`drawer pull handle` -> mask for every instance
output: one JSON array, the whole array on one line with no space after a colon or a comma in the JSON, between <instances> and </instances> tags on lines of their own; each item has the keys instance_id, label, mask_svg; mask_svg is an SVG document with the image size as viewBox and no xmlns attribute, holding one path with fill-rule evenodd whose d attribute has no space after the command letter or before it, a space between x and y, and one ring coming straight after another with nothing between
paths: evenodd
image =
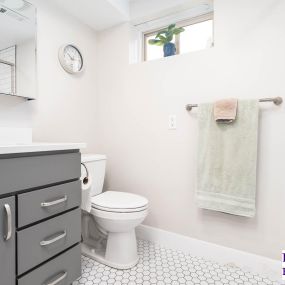
<instances>
[{"instance_id":1,"label":"drawer pull handle","mask_svg":"<svg viewBox=\"0 0 285 285\"><path fill-rule=\"evenodd\" d=\"M12 217L11 208L9 204L4 204L4 208L6 213L7 219L6 223L7 227L6 232L4 236L4 240L7 241L12 237Z\"/></svg>"},{"instance_id":2,"label":"drawer pull handle","mask_svg":"<svg viewBox=\"0 0 285 285\"><path fill-rule=\"evenodd\" d=\"M62 281L63 280L67 277L67 272L63 272L57 279L51 282L45 283L42 285L55 285Z\"/></svg>"},{"instance_id":3,"label":"drawer pull handle","mask_svg":"<svg viewBox=\"0 0 285 285\"><path fill-rule=\"evenodd\" d=\"M58 204L63 203L67 201L67 195L66 195L62 198L54 201L48 202L43 202L41 203L41 207L48 207L53 206Z\"/></svg>"},{"instance_id":4,"label":"drawer pull handle","mask_svg":"<svg viewBox=\"0 0 285 285\"><path fill-rule=\"evenodd\" d=\"M63 233L49 240L44 240L40 242L41 247L42 246L46 246L54 243L66 237L67 234L65 230Z\"/></svg>"}]
</instances>

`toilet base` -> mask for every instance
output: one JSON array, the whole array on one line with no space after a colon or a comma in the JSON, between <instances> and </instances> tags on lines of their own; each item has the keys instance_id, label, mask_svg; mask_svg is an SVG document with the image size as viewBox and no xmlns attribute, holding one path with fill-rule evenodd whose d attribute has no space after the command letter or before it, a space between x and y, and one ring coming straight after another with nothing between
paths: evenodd
<instances>
[{"instance_id":1,"label":"toilet base","mask_svg":"<svg viewBox=\"0 0 285 285\"><path fill-rule=\"evenodd\" d=\"M133 261L128 263L122 264L120 262L120 264L113 262L110 261L105 258L105 253L96 252L95 249L88 245L84 243L81 243L81 251L83 255L95 260L96 261L103 264L116 269L124 270L129 269L133 267L138 263L139 259L138 255L137 258Z\"/></svg>"},{"instance_id":2,"label":"toilet base","mask_svg":"<svg viewBox=\"0 0 285 285\"><path fill-rule=\"evenodd\" d=\"M129 269L136 265L139 259L137 249L137 243L135 229L143 220L147 214L147 210L136 212L121 213L119 212L111 212L95 209L97 208L92 208L89 218L84 216L82 222L82 232L83 240L82 253L105 265L118 269Z\"/></svg>"}]
</instances>

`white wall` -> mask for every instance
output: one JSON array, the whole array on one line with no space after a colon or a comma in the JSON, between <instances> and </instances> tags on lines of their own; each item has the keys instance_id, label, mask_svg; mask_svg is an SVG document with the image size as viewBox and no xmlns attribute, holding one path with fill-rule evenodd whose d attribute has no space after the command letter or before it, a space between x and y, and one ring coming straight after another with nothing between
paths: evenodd
<instances>
[{"instance_id":1,"label":"white wall","mask_svg":"<svg viewBox=\"0 0 285 285\"><path fill-rule=\"evenodd\" d=\"M38 93L37 100L32 102L27 102L23 99L0 96L0 126L11 127L34 127L34 141L58 141L62 142L67 141L79 141L88 142L89 147L92 147L93 129L93 125L95 114L95 72L98 68L96 62L96 36L95 32L75 19L48 5L48 1L40 0L34 0L33 3L38 6L38 32L37 36L38 44L38 66ZM72 43L78 46L82 53L84 58L85 68L83 73L78 76L68 75L61 67L58 60L58 50L60 46L68 43Z\"/></svg>"},{"instance_id":2,"label":"white wall","mask_svg":"<svg viewBox=\"0 0 285 285\"><path fill-rule=\"evenodd\" d=\"M39 141L80 141L87 142L92 146L91 139L93 136L93 124L89 122L95 122L95 72L98 67L96 61L96 33L88 27L82 24L74 18L62 13L57 9L48 6L48 1L41 0L37 0L38 6L38 88L39 95L37 99L34 103L34 115L33 119L34 135L34 140ZM85 65L84 70L80 75L70 75L63 70L58 60L58 50L63 44L74 44L79 48L82 53Z\"/></svg>"},{"instance_id":3,"label":"white wall","mask_svg":"<svg viewBox=\"0 0 285 285\"><path fill-rule=\"evenodd\" d=\"M284 16L285 4L284 0L215 0L215 47L212 49L141 64L128 65L128 25L123 25L101 33L98 37L98 64L101 68L96 72L98 97L96 121L98 125L94 139L97 152L108 154L108 160L106 189L113 189L141 194L150 200L150 213L145 223L149 225L230 247L278 259L284 246L285 232L283 228L285 217L282 213L285 197L282 161L285 154L285 129L283 125L285 117L285 105L277 107L269 103L261 103L257 201L257 214L255 218L249 219L220 213L197 209L195 202L196 169L197 111L187 113L184 108L185 104L209 101L224 97L255 98L278 96L285 96L285 41L284 32L285 20ZM168 114L177 114L177 131L168 131Z\"/></svg>"},{"instance_id":4,"label":"white wall","mask_svg":"<svg viewBox=\"0 0 285 285\"><path fill-rule=\"evenodd\" d=\"M0 127L26 128L31 128L32 126L32 119L33 109L30 103L28 103L21 98L13 97L15 96L9 96L1 95L0 98Z\"/></svg>"}]
</instances>

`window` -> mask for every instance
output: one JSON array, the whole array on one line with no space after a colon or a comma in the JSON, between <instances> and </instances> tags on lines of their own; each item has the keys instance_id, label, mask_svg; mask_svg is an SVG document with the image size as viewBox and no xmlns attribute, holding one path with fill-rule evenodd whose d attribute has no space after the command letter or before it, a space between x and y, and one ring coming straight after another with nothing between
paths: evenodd
<instances>
[{"instance_id":1,"label":"window","mask_svg":"<svg viewBox=\"0 0 285 285\"><path fill-rule=\"evenodd\" d=\"M176 54L181 54L190 52L200 50L206 49L213 46L213 14L211 13L205 15L184 21L179 22L175 25L178 27L184 27L185 31L175 37L172 42L176 44ZM143 50L144 54L143 57L145 61L163 58L163 48L161 47L151 45L147 42L151 39L154 39L157 33L166 27L160 29L154 30L150 32L144 33L144 40L143 42L144 46Z\"/></svg>"}]
</instances>

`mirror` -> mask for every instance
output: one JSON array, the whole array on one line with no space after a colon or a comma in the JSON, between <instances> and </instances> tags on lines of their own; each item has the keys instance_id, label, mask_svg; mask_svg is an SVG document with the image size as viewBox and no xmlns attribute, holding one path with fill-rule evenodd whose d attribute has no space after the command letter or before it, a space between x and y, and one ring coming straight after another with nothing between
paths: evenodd
<instances>
[{"instance_id":1,"label":"mirror","mask_svg":"<svg viewBox=\"0 0 285 285\"><path fill-rule=\"evenodd\" d=\"M0 0L0 95L8 95L17 96L34 99L36 95L36 10L33 5L23 0Z\"/></svg>"}]
</instances>

